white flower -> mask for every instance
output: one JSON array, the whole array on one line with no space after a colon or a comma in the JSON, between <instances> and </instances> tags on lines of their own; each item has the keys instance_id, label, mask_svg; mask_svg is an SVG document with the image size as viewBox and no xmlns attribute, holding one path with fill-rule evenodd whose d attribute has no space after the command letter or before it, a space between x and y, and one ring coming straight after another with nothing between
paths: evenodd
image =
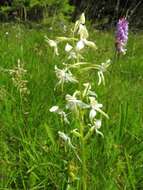
<instances>
[{"instance_id":1,"label":"white flower","mask_svg":"<svg viewBox=\"0 0 143 190\"><path fill-rule=\"evenodd\" d=\"M101 124L102 124L101 120L97 120L94 122L96 129L100 129L101 128Z\"/></svg>"},{"instance_id":2,"label":"white flower","mask_svg":"<svg viewBox=\"0 0 143 190\"><path fill-rule=\"evenodd\" d=\"M83 60L85 58L78 52L70 51L69 54L68 59L72 59ZM72 67L76 67L74 65L76 64L72 65Z\"/></svg>"},{"instance_id":3,"label":"white flower","mask_svg":"<svg viewBox=\"0 0 143 190\"><path fill-rule=\"evenodd\" d=\"M99 67L98 76L99 80L98 85L100 85L103 81L104 86L105 85L105 81L104 74L102 73L106 72L107 69L110 65L111 61L109 58L105 63L101 63L101 65Z\"/></svg>"},{"instance_id":4,"label":"white flower","mask_svg":"<svg viewBox=\"0 0 143 190\"><path fill-rule=\"evenodd\" d=\"M82 24L79 25L78 34L80 35L80 39L87 39L89 36L86 26Z\"/></svg>"},{"instance_id":5,"label":"white flower","mask_svg":"<svg viewBox=\"0 0 143 190\"><path fill-rule=\"evenodd\" d=\"M64 133L65 132L58 131L58 133L59 137L65 141L71 148L75 148L72 144L69 136Z\"/></svg>"},{"instance_id":6,"label":"white flower","mask_svg":"<svg viewBox=\"0 0 143 190\"><path fill-rule=\"evenodd\" d=\"M78 82L71 72L66 68L64 69L60 69L56 67L58 66L55 66L55 71L56 75L59 80L58 84L62 84L70 82L75 83L77 83Z\"/></svg>"},{"instance_id":7,"label":"white flower","mask_svg":"<svg viewBox=\"0 0 143 190\"><path fill-rule=\"evenodd\" d=\"M82 24L83 26L85 23L85 15L86 14L82 13L79 19L79 21L78 19L75 23L74 29L74 33L78 31L79 30L79 26Z\"/></svg>"},{"instance_id":8,"label":"white flower","mask_svg":"<svg viewBox=\"0 0 143 190\"><path fill-rule=\"evenodd\" d=\"M50 108L49 111L52 112L56 113L61 116L61 117L64 121L65 123L69 124L69 122L67 118L67 114L58 107L60 106L54 106Z\"/></svg>"},{"instance_id":9,"label":"white flower","mask_svg":"<svg viewBox=\"0 0 143 190\"><path fill-rule=\"evenodd\" d=\"M65 47L65 51L68 52L70 52L71 51L73 47L68 43L67 43Z\"/></svg>"},{"instance_id":10,"label":"white flower","mask_svg":"<svg viewBox=\"0 0 143 190\"><path fill-rule=\"evenodd\" d=\"M77 42L76 47L76 51L78 51L82 50L85 46L85 44L83 40L81 40Z\"/></svg>"},{"instance_id":11,"label":"white flower","mask_svg":"<svg viewBox=\"0 0 143 190\"><path fill-rule=\"evenodd\" d=\"M59 53L58 52L57 41L51 40L46 36L45 35L45 40L48 44L50 47L54 48L54 52L58 57Z\"/></svg>"},{"instance_id":12,"label":"white flower","mask_svg":"<svg viewBox=\"0 0 143 190\"><path fill-rule=\"evenodd\" d=\"M50 108L49 111L52 112L56 112L56 114L59 110L59 106L54 106Z\"/></svg>"},{"instance_id":13,"label":"white flower","mask_svg":"<svg viewBox=\"0 0 143 190\"><path fill-rule=\"evenodd\" d=\"M67 108L72 110L73 111L77 111L77 108L86 109L84 108L89 108L89 105L88 105L80 100L79 101L76 97L77 93L79 93L79 91L77 91L72 95L74 96L72 96L68 94L66 95L67 107L66 105Z\"/></svg>"},{"instance_id":14,"label":"white flower","mask_svg":"<svg viewBox=\"0 0 143 190\"><path fill-rule=\"evenodd\" d=\"M69 54L68 59L77 59L77 56L75 52L74 51L70 51Z\"/></svg>"},{"instance_id":15,"label":"white flower","mask_svg":"<svg viewBox=\"0 0 143 190\"><path fill-rule=\"evenodd\" d=\"M70 140L70 137L67 137L69 136L64 133L60 131L58 131L59 137L61 138L66 142Z\"/></svg>"},{"instance_id":16,"label":"white flower","mask_svg":"<svg viewBox=\"0 0 143 190\"><path fill-rule=\"evenodd\" d=\"M97 48L96 44L94 42L86 40L87 39L82 39L78 41L76 45L76 51L78 51L82 50L85 46L85 45L96 50Z\"/></svg>"},{"instance_id":17,"label":"white flower","mask_svg":"<svg viewBox=\"0 0 143 190\"><path fill-rule=\"evenodd\" d=\"M97 113L96 110L92 109L91 108L89 115L90 120L92 121L95 117Z\"/></svg>"},{"instance_id":18,"label":"white flower","mask_svg":"<svg viewBox=\"0 0 143 190\"><path fill-rule=\"evenodd\" d=\"M94 98L96 97L89 97L90 101L91 111L90 109L89 117L92 122L95 117L97 113L98 112L102 114L103 115L108 118L108 115L100 109L104 106L102 104L98 103L98 101Z\"/></svg>"},{"instance_id":19,"label":"white flower","mask_svg":"<svg viewBox=\"0 0 143 190\"><path fill-rule=\"evenodd\" d=\"M102 135L100 136L104 137L103 133L98 130L101 128L101 124L102 124L101 120L95 120L93 123L93 125L89 124L93 130L95 130L97 134Z\"/></svg>"},{"instance_id":20,"label":"white flower","mask_svg":"<svg viewBox=\"0 0 143 190\"><path fill-rule=\"evenodd\" d=\"M89 97L90 101L90 104L92 108L98 111L98 109L103 107L103 105L98 103L96 99L94 98L96 97Z\"/></svg>"}]
</instances>

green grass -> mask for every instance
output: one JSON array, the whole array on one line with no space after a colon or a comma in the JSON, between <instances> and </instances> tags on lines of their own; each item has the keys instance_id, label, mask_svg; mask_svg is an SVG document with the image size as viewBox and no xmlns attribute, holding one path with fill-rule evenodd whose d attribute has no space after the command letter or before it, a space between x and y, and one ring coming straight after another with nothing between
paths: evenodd
<instances>
[{"instance_id":1,"label":"green grass","mask_svg":"<svg viewBox=\"0 0 143 190\"><path fill-rule=\"evenodd\" d=\"M1 152L1 160L0 189L4 190L8 189L27 190L67 190L68 176L71 170L76 174L79 170L79 166L73 157L73 152L69 151L58 138L57 131L64 131L69 133L71 129L74 129L76 124L73 119L70 126L66 126L60 122L59 117L49 112L50 107L58 104L62 106L64 101L60 91L54 91L54 87L57 81L54 71L55 64L60 65L64 59L64 52L62 60L54 56L52 50L44 43L44 34L52 38L57 35L63 35L61 30L48 31L48 29L29 29L23 26L9 25L0 25L0 112L1 142L0 146ZM81 82L90 80L98 96L98 100L103 103L104 109L108 114L110 118L109 120L104 119L103 125L101 130L104 134L104 139L96 135L91 139L91 143L87 144L86 150L87 168L87 182L89 190L143 190L143 88L143 52L142 48L143 42L143 33L130 33L127 54L119 58L113 65L106 74L106 86L97 87L97 71L92 71L84 73L79 70L75 73L80 76ZM98 64L110 58L114 59L114 34L111 32L92 31L91 39L95 39L98 49L96 52L91 51L85 52L86 60L93 61ZM13 85L10 75L2 69L11 69L16 65L18 59L21 59L27 72L26 77L28 81L28 87L30 91L26 101L21 102L19 93ZM78 86L66 85L66 93L71 93ZM71 186L73 190L78 190L78 182L74 181ZM9 32L7 37L5 32Z\"/></svg>"}]
</instances>

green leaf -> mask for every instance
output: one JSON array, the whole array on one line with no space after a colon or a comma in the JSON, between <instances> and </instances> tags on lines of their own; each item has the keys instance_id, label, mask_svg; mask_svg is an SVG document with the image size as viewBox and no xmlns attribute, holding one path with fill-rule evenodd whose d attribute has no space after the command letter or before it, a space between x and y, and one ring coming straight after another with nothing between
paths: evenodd
<instances>
[{"instance_id":1,"label":"green leaf","mask_svg":"<svg viewBox=\"0 0 143 190\"><path fill-rule=\"evenodd\" d=\"M55 141L53 133L51 128L45 123L44 126L46 130L48 137L53 145L55 145Z\"/></svg>"}]
</instances>

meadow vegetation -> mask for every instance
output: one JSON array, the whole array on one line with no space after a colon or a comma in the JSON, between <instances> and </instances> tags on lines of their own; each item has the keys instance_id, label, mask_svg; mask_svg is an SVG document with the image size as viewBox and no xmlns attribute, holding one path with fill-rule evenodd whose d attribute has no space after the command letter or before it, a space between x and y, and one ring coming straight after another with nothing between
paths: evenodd
<instances>
[{"instance_id":1,"label":"meadow vegetation","mask_svg":"<svg viewBox=\"0 0 143 190\"><path fill-rule=\"evenodd\" d=\"M69 147L59 138L58 131L64 131L71 136L71 131L76 128L78 124L73 116L70 119L70 124L66 125L58 115L54 114L49 111L52 106L57 105L63 108L65 103L64 98L66 93L71 94L79 87L82 88L82 84L86 82L90 82L94 91L98 94L98 101L104 104L103 110L108 114L109 119L103 118L101 130L104 136L97 133L92 134L92 138L87 141L85 154L86 164L86 183L89 190L132 190L143 190L143 92L142 88L143 84L143 57L142 53L143 37L143 32L130 32L127 48L127 53L118 57L115 56L115 49L114 45L115 37L114 31L98 31L88 26L90 37L97 44L98 50L92 50L88 48L84 52L84 56L89 63L100 64L111 58L111 64L104 75L105 79L105 85L98 86L98 76L96 70L83 70L79 67L75 72L76 78L80 79L78 84L71 85L65 83L63 92L60 88L53 90L57 83L57 78L54 70L56 65L61 68L65 58L64 44L60 44L60 56L56 56L45 41L44 37L45 35L50 39L54 39L58 36L63 36L70 37L68 32L73 25L70 24L63 28L63 25L58 25L47 28L28 28L22 24L1 24L0 37L0 113L1 139L1 160L0 189L38 190L83 190L80 180L82 179L81 166L75 156L75 152ZM73 146L79 143L78 138L72 137L71 139Z\"/></svg>"}]
</instances>

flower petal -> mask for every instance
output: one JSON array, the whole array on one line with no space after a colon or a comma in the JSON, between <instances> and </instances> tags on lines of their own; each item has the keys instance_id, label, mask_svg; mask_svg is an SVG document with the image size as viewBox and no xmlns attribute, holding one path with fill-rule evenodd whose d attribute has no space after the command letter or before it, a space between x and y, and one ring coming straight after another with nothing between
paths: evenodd
<instances>
[{"instance_id":1,"label":"flower petal","mask_svg":"<svg viewBox=\"0 0 143 190\"><path fill-rule=\"evenodd\" d=\"M92 108L89 114L89 117L92 122L95 117L97 112L93 109Z\"/></svg>"},{"instance_id":2,"label":"flower petal","mask_svg":"<svg viewBox=\"0 0 143 190\"><path fill-rule=\"evenodd\" d=\"M82 41L84 40L81 40L77 42L76 49L78 51L82 50L85 46L84 42Z\"/></svg>"},{"instance_id":3,"label":"flower petal","mask_svg":"<svg viewBox=\"0 0 143 190\"><path fill-rule=\"evenodd\" d=\"M60 109L59 108L58 106L54 106L50 108L49 111L52 112L56 112Z\"/></svg>"},{"instance_id":4,"label":"flower petal","mask_svg":"<svg viewBox=\"0 0 143 190\"><path fill-rule=\"evenodd\" d=\"M65 47L65 51L68 52L70 52L71 51L73 47L68 43L67 43Z\"/></svg>"}]
</instances>

